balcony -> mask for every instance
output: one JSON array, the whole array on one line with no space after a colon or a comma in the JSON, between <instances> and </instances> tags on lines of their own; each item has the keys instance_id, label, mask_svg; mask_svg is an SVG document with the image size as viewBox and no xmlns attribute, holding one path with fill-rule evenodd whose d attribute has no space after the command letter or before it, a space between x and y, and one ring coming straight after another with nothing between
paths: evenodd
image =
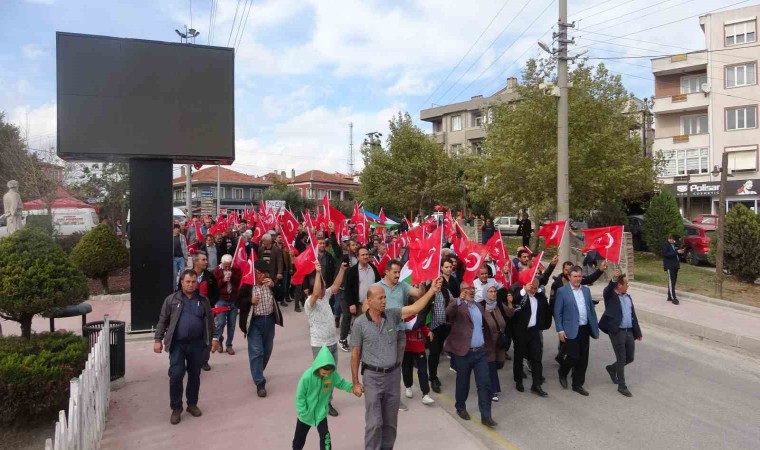
<instances>
[{"instance_id":1,"label":"balcony","mask_svg":"<svg viewBox=\"0 0 760 450\"><path fill-rule=\"evenodd\" d=\"M465 130L465 140L477 140L485 138L486 132L484 128L480 127L474 128L469 128Z\"/></svg>"},{"instance_id":2,"label":"balcony","mask_svg":"<svg viewBox=\"0 0 760 450\"><path fill-rule=\"evenodd\" d=\"M441 144L445 144L446 138L446 132L434 132L430 134L430 137L436 142Z\"/></svg>"},{"instance_id":3,"label":"balcony","mask_svg":"<svg viewBox=\"0 0 760 450\"><path fill-rule=\"evenodd\" d=\"M701 92L688 94L682 94L671 96L654 98L654 102L652 110L654 114L671 113L705 110L709 107L709 96Z\"/></svg>"},{"instance_id":4,"label":"balcony","mask_svg":"<svg viewBox=\"0 0 760 450\"><path fill-rule=\"evenodd\" d=\"M654 139L652 151L655 156L660 151L687 149L709 147L709 134L705 133L706 134L685 135L679 136L659 137Z\"/></svg>"},{"instance_id":5,"label":"balcony","mask_svg":"<svg viewBox=\"0 0 760 450\"><path fill-rule=\"evenodd\" d=\"M706 69L707 65L707 51L700 51L691 53L673 55L665 57L653 59L651 60L652 72L655 76L659 76L677 74L696 71Z\"/></svg>"}]
</instances>

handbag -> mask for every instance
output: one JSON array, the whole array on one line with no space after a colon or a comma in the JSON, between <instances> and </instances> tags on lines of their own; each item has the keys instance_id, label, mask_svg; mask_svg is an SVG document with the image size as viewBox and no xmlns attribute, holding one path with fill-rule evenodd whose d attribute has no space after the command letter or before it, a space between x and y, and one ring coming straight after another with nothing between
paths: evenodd
<instances>
[{"instance_id":1,"label":"handbag","mask_svg":"<svg viewBox=\"0 0 760 450\"><path fill-rule=\"evenodd\" d=\"M503 330L500 329L497 320L494 314L494 320L496 324L498 333L497 334L496 344L496 348L499 349L507 350L509 343ZM491 312L492 316L494 313L492 310Z\"/></svg>"}]
</instances>

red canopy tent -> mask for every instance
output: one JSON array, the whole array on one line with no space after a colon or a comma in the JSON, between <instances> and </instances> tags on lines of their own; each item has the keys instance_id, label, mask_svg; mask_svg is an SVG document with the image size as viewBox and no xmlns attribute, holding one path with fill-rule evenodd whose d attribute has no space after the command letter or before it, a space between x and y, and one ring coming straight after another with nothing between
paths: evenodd
<instances>
[{"instance_id":1,"label":"red canopy tent","mask_svg":"<svg viewBox=\"0 0 760 450\"><path fill-rule=\"evenodd\" d=\"M56 197L53 201L51 207L55 209L72 208L85 208L97 210L95 206L89 204L81 201L72 196L66 191L62 187L58 187L56 191ZM44 198L34 200L23 203L23 208L25 211L34 210L46 209Z\"/></svg>"}]
</instances>

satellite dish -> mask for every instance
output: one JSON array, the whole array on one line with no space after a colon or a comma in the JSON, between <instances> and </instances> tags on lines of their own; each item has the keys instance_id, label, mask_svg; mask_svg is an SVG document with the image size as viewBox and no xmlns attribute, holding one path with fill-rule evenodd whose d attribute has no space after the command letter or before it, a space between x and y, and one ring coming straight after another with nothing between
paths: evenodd
<instances>
[{"instance_id":1,"label":"satellite dish","mask_svg":"<svg viewBox=\"0 0 760 450\"><path fill-rule=\"evenodd\" d=\"M703 93L707 94L710 93L711 89L711 87L709 83L702 83L700 87L700 89Z\"/></svg>"}]
</instances>

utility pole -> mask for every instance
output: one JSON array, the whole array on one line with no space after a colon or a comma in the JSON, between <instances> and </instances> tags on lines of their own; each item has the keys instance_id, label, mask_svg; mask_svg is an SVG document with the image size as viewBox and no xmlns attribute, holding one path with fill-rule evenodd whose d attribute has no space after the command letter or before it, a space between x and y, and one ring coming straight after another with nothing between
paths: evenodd
<instances>
[{"instance_id":1,"label":"utility pole","mask_svg":"<svg viewBox=\"0 0 760 450\"><path fill-rule=\"evenodd\" d=\"M220 179L220 166L221 165L217 164L217 192L216 190L217 204L216 215L215 219L219 217L221 209L221 200Z\"/></svg>"},{"instance_id":2,"label":"utility pole","mask_svg":"<svg viewBox=\"0 0 760 450\"><path fill-rule=\"evenodd\" d=\"M191 196L192 182L192 164L186 164L186 188L185 186L186 196L187 220L191 220L193 216L192 211L192 200Z\"/></svg>"},{"instance_id":3,"label":"utility pole","mask_svg":"<svg viewBox=\"0 0 760 450\"><path fill-rule=\"evenodd\" d=\"M351 121L349 124L349 148L348 163L347 167L348 171L348 174L353 176L355 168L354 165L354 160L353 137L353 124Z\"/></svg>"},{"instance_id":4,"label":"utility pole","mask_svg":"<svg viewBox=\"0 0 760 450\"><path fill-rule=\"evenodd\" d=\"M557 66L557 86L559 90L558 109L557 142L557 221L565 221L569 220L569 164L568 109L568 57L568 44L575 42L567 39L567 28L575 26L567 22L567 0L559 0L559 8L558 31L555 35L558 39ZM569 230L567 226L561 241L563 244L559 249L560 262L570 260L570 249Z\"/></svg>"},{"instance_id":5,"label":"utility pole","mask_svg":"<svg viewBox=\"0 0 760 450\"><path fill-rule=\"evenodd\" d=\"M722 292L724 253L724 237L726 209L726 186L728 174L728 157L729 153L724 151L722 157L722 163L719 169L720 173L720 190L718 214L717 246L716 253L715 291L716 298L722 299ZM718 170L713 170L714 176Z\"/></svg>"}]
</instances>

